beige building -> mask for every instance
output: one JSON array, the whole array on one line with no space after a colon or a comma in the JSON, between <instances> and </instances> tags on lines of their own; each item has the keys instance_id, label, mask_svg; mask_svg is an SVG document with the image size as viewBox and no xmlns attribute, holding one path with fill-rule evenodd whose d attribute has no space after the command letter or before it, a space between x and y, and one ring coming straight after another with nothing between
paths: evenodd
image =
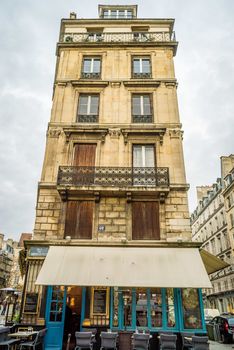
<instances>
[{"instance_id":1,"label":"beige building","mask_svg":"<svg viewBox=\"0 0 234 350\"><path fill-rule=\"evenodd\" d=\"M20 270L20 261L19 263L20 257L20 253L24 248L24 241L26 240L30 240L32 236L32 234L28 233L22 233L20 237L19 242L15 242L13 255L12 266L10 273L9 279L8 280L7 287L14 288L12 289L22 290L23 288L24 281L23 276Z\"/></svg>"},{"instance_id":2,"label":"beige building","mask_svg":"<svg viewBox=\"0 0 234 350\"><path fill-rule=\"evenodd\" d=\"M12 239L8 238L9 239L4 239L4 234L0 234L0 288L4 288L9 287L9 281L13 265L14 257L14 251L18 244L18 242L16 242Z\"/></svg>"},{"instance_id":3,"label":"beige building","mask_svg":"<svg viewBox=\"0 0 234 350\"><path fill-rule=\"evenodd\" d=\"M213 289L204 290L204 296L207 307L217 308L222 312L234 312L234 306L234 243L233 239L234 211L234 178L233 174L234 162L234 155L225 157L221 157L221 176L213 186L207 186L197 187L198 199L198 206L191 216L192 232L192 236L194 241L202 242L202 248L227 262L230 266L220 271L210 275Z\"/></svg>"},{"instance_id":4,"label":"beige building","mask_svg":"<svg viewBox=\"0 0 234 350\"><path fill-rule=\"evenodd\" d=\"M46 346L56 339L58 348L62 346L63 323L65 306L72 310L74 329L68 329L66 319L64 334L86 327L101 327L119 330L133 330L140 325L143 329L180 331L193 328L205 333L200 287L210 285L198 251L199 244L191 242L191 232L187 196L188 185L186 181L183 154L181 123L179 117L177 97L177 82L174 69L174 58L178 45L173 31L174 19L137 19L137 6L115 6L99 5L99 19L78 19L75 13L71 13L70 18L62 20L56 53L57 57L51 116L48 127L45 155L38 192L33 240L26 243L27 255L27 269L22 320L27 323L44 324L48 327ZM186 305L186 300L194 301Z\"/></svg>"}]
</instances>

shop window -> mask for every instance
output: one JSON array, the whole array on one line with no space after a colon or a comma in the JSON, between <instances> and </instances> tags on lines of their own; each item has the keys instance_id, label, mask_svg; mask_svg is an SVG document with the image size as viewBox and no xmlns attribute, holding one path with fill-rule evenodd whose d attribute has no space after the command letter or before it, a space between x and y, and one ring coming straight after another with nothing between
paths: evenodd
<instances>
[{"instance_id":1,"label":"shop window","mask_svg":"<svg viewBox=\"0 0 234 350\"><path fill-rule=\"evenodd\" d=\"M81 94L79 97L78 113L77 120L78 122L89 123L94 123L98 122L99 106L99 95L97 94L89 95L85 94Z\"/></svg>"},{"instance_id":2,"label":"shop window","mask_svg":"<svg viewBox=\"0 0 234 350\"><path fill-rule=\"evenodd\" d=\"M114 327L118 327L119 325L119 292L118 287L115 287L113 291L113 325Z\"/></svg>"},{"instance_id":3,"label":"shop window","mask_svg":"<svg viewBox=\"0 0 234 350\"><path fill-rule=\"evenodd\" d=\"M147 299L147 290L144 288L137 288L136 291L136 326L139 327L147 327L148 325L148 321L147 312L148 308Z\"/></svg>"},{"instance_id":4,"label":"shop window","mask_svg":"<svg viewBox=\"0 0 234 350\"><path fill-rule=\"evenodd\" d=\"M155 288L150 290L150 307L151 323L151 327L158 328L162 327L162 314L163 316L162 309L162 290L159 288Z\"/></svg>"},{"instance_id":5,"label":"shop window","mask_svg":"<svg viewBox=\"0 0 234 350\"><path fill-rule=\"evenodd\" d=\"M167 321L167 327L175 327L176 323L175 318L175 307L174 292L173 288L167 288L166 291L166 299L167 313L166 317Z\"/></svg>"},{"instance_id":6,"label":"shop window","mask_svg":"<svg viewBox=\"0 0 234 350\"><path fill-rule=\"evenodd\" d=\"M153 122L152 113L152 102L151 100L152 98L150 94L141 94L143 95L137 94L133 94L132 97L132 122L135 123L151 123Z\"/></svg>"},{"instance_id":7,"label":"shop window","mask_svg":"<svg viewBox=\"0 0 234 350\"><path fill-rule=\"evenodd\" d=\"M184 328L187 329L197 329L202 328L201 314L200 309L199 292L197 289L191 288L181 289L182 297L183 316Z\"/></svg>"},{"instance_id":8,"label":"shop window","mask_svg":"<svg viewBox=\"0 0 234 350\"><path fill-rule=\"evenodd\" d=\"M128 289L130 290L124 290L122 293L124 309L124 327L131 327L132 325L132 299L133 301L132 294L132 289Z\"/></svg>"},{"instance_id":9,"label":"shop window","mask_svg":"<svg viewBox=\"0 0 234 350\"><path fill-rule=\"evenodd\" d=\"M99 57L84 57L83 61L82 72L81 77L84 79L98 79L100 78L101 70L101 58Z\"/></svg>"}]
</instances>

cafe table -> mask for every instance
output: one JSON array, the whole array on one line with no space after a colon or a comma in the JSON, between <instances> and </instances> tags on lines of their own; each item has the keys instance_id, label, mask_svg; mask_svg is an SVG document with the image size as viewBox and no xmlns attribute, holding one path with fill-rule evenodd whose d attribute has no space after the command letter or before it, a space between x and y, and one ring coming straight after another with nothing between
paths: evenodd
<instances>
[{"instance_id":1,"label":"cafe table","mask_svg":"<svg viewBox=\"0 0 234 350\"><path fill-rule=\"evenodd\" d=\"M13 333L9 333L8 336L13 338L26 339L31 337L32 336L37 334L39 332L37 331L20 331Z\"/></svg>"}]
</instances>

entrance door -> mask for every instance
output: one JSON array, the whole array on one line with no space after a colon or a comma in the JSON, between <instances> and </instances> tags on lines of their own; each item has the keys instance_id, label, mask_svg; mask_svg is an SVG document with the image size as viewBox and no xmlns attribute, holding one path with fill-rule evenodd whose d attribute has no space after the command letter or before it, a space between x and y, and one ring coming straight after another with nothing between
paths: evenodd
<instances>
[{"instance_id":1,"label":"entrance door","mask_svg":"<svg viewBox=\"0 0 234 350\"><path fill-rule=\"evenodd\" d=\"M49 286L48 289L47 299L46 314L46 326L47 330L45 340L45 350L61 350L62 348L63 337L64 325L65 312L66 304L66 288L59 286Z\"/></svg>"},{"instance_id":2,"label":"entrance door","mask_svg":"<svg viewBox=\"0 0 234 350\"><path fill-rule=\"evenodd\" d=\"M142 186L146 186L155 185L155 154L154 145L134 145L133 148L133 180L134 185Z\"/></svg>"}]
</instances>

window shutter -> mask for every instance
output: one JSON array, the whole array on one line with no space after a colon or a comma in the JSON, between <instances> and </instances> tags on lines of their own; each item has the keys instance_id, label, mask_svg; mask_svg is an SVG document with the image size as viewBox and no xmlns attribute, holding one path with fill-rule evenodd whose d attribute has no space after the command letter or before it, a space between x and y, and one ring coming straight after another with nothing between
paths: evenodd
<instances>
[{"instance_id":1,"label":"window shutter","mask_svg":"<svg viewBox=\"0 0 234 350\"><path fill-rule=\"evenodd\" d=\"M132 240L159 240L160 238L159 210L159 202L132 202Z\"/></svg>"},{"instance_id":2,"label":"window shutter","mask_svg":"<svg viewBox=\"0 0 234 350\"><path fill-rule=\"evenodd\" d=\"M68 201L67 204L66 218L65 227L65 237L70 235L72 239L92 239L93 210L94 203L91 201Z\"/></svg>"}]
</instances>

